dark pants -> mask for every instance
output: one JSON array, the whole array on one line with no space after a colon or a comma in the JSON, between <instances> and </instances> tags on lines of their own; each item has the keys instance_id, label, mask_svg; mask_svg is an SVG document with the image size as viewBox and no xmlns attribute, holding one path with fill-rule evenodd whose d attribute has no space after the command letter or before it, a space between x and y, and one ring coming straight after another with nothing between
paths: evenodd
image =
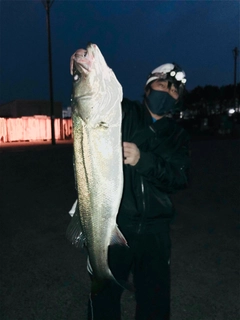
<instances>
[{"instance_id":1,"label":"dark pants","mask_svg":"<svg viewBox=\"0 0 240 320\"><path fill-rule=\"evenodd\" d=\"M136 320L169 320L170 316L170 247L169 226L163 226L161 233L155 234L129 235L125 234L130 249L123 248L119 246L114 246L109 249L109 266L116 279L119 279L127 281L130 271L133 273L133 280L135 289L136 305ZM121 320L121 314L120 301L123 290L119 285L112 283L103 290L97 294L90 294L88 309L88 320Z\"/></svg>"}]
</instances>

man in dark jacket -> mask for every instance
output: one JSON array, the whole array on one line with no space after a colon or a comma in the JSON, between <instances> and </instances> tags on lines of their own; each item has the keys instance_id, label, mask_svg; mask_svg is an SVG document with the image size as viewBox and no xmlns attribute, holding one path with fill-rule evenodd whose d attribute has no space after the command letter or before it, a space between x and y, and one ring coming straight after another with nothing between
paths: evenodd
<instances>
[{"instance_id":1,"label":"man in dark jacket","mask_svg":"<svg viewBox=\"0 0 240 320\"><path fill-rule=\"evenodd\" d=\"M109 254L109 266L116 279L126 280L132 271L136 300L136 320L165 320L170 319L170 252L171 246L169 230L170 223L174 217L174 208L170 198L170 194L186 187L189 162L188 136L184 129L178 126L170 116L180 107L186 81L185 72L177 65L169 63L157 68L150 74L146 83L144 99L143 103L135 102L123 98L122 107L123 112L122 131L124 166L124 186L123 195L117 219L118 226L125 237L129 246L128 251L118 246L111 247ZM113 283L97 295L91 295L89 301L89 310L88 319L107 320L117 320L121 319L120 301L122 292L122 288Z\"/></svg>"}]
</instances>

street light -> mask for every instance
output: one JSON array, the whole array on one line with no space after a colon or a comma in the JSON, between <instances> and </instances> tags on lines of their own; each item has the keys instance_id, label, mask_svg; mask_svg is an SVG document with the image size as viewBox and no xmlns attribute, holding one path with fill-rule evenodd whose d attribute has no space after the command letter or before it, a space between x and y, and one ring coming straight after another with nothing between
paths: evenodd
<instances>
[{"instance_id":1,"label":"street light","mask_svg":"<svg viewBox=\"0 0 240 320\"><path fill-rule=\"evenodd\" d=\"M54 1L55 0L42 0L42 2L45 8L46 12L46 22L47 26L48 42L48 49L49 69L49 84L50 96L51 124L51 129L52 145L55 145L56 143L55 139L54 120L55 119L54 112L53 92L52 72L52 64L51 45L51 39L50 20L50 9Z\"/></svg>"},{"instance_id":2,"label":"street light","mask_svg":"<svg viewBox=\"0 0 240 320\"><path fill-rule=\"evenodd\" d=\"M238 102L237 99L237 58L239 51L237 47L236 46L233 50L234 60L234 99L235 109L237 109Z\"/></svg>"}]
</instances>

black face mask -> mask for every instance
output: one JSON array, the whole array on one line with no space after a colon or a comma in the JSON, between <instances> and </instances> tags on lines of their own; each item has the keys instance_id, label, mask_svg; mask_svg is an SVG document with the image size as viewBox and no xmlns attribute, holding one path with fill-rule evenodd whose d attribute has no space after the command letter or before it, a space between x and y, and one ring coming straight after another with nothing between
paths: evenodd
<instances>
[{"instance_id":1,"label":"black face mask","mask_svg":"<svg viewBox=\"0 0 240 320\"><path fill-rule=\"evenodd\" d=\"M149 109L153 114L160 115L166 114L174 110L175 104L176 104L176 100L166 92L164 91L159 91L151 89L151 91L149 95L146 98L147 105Z\"/></svg>"}]
</instances>

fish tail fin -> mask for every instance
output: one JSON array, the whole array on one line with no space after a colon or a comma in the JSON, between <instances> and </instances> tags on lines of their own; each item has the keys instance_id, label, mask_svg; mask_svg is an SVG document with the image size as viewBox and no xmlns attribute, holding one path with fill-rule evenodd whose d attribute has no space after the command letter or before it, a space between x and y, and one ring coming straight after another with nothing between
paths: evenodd
<instances>
[{"instance_id":1,"label":"fish tail fin","mask_svg":"<svg viewBox=\"0 0 240 320\"><path fill-rule=\"evenodd\" d=\"M121 280L116 280L117 284L121 286L122 288L127 290L131 292L135 292L135 288L133 284L133 283L127 281Z\"/></svg>"},{"instance_id":2,"label":"fish tail fin","mask_svg":"<svg viewBox=\"0 0 240 320\"><path fill-rule=\"evenodd\" d=\"M97 294L103 290L108 286L111 286L113 282L114 283L119 286L122 287L123 290L127 290L131 292L135 292L135 289L133 284L127 281L122 280L118 280L114 279L114 282L111 278L111 280L107 280L105 279L102 281L96 281L93 279L92 278L91 287L91 291L93 294Z\"/></svg>"}]
</instances>

